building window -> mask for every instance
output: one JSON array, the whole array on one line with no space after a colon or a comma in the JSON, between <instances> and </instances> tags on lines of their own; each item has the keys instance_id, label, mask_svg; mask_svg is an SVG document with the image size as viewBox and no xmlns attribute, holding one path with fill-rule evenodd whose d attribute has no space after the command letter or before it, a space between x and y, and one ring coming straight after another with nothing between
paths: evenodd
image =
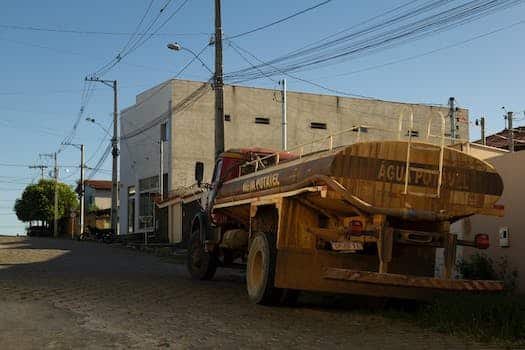
<instances>
[{"instance_id":1,"label":"building window","mask_svg":"<svg viewBox=\"0 0 525 350\"><path fill-rule=\"evenodd\" d=\"M159 176L152 176L152 177L141 179L139 181L139 189L140 193L139 198L139 211L138 215L139 225L139 229L150 229L154 227L154 222L153 218L155 205L154 200L158 194L159 188Z\"/></svg>"},{"instance_id":2,"label":"building window","mask_svg":"<svg viewBox=\"0 0 525 350\"><path fill-rule=\"evenodd\" d=\"M368 128L367 127L359 126L353 126L353 127L352 131L355 132L367 133L368 132Z\"/></svg>"},{"instance_id":3,"label":"building window","mask_svg":"<svg viewBox=\"0 0 525 350\"><path fill-rule=\"evenodd\" d=\"M225 114L224 116L224 120L229 122L230 120L231 122L231 115L229 114Z\"/></svg>"},{"instance_id":4,"label":"building window","mask_svg":"<svg viewBox=\"0 0 525 350\"><path fill-rule=\"evenodd\" d=\"M318 122L311 122L310 124L310 128L313 129L320 129L325 130L327 129L327 125L326 123Z\"/></svg>"},{"instance_id":5,"label":"building window","mask_svg":"<svg viewBox=\"0 0 525 350\"><path fill-rule=\"evenodd\" d=\"M270 119L265 117L256 117L255 119L255 123L258 124L262 124L269 125L270 123Z\"/></svg>"},{"instance_id":6,"label":"building window","mask_svg":"<svg viewBox=\"0 0 525 350\"><path fill-rule=\"evenodd\" d=\"M406 136L419 137L419 131L415 130L408 130L405 135Z\"/></svg>"},{"instance_id":7,"label":"building window","mask_svg":"<svg viewBox=\"0 0 525 350\"><path fill-rule=\"evenodd\" d=\"M133 233L135 230L135 186L129 186L128 189L128 233Z\"/></svg>"},{"instance_id":8,"label":"building window","mask_svg":"<svg viewBox=\"0 0 525 350\"><path fill-rule=\"evenodd\" d=\"M139 191L142 192L154 189L158 189L159 183L158 175L142 179L139 180Z\"/></svg>"},{"instance_id":9,"label":"building window","mask_svg":"<svg viewBox=\"0 0 525 350\"><path fill-rule=\"evenodd\" d=\"M154 200L156 193L146 192L148 193L140 193L139 218L139 229L146 229L153 228L154 224L153 220L154 210Z\"/></svg>"}]
</instances>

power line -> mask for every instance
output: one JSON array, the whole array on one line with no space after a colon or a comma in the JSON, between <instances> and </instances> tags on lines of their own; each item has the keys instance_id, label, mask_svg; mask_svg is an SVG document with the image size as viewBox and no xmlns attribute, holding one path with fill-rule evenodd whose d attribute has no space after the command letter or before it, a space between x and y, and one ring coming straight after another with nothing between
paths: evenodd
<instances>
[{"instance_id":1,"label":"power line","mask_svg":"<svg viewBox=\"0 0 525 350\"><path fill-rule=\"evenodd\" d=\"M49 27L35 26L28 26L14 25L0 24L1 28L24 31L45 32L70 34L89 35L112 36L130 36L134 33L128 32L95 31L80 30L72 29L62 29ZM169 37L192 36L209 36L211 33L199 32L182 32L178 33L156 33L151 36L164 37ZM145 36L149 34L143 33L136 33L134 34L138 36Z\"/></svg>"},{"instance_id":2,"label":"power line","mask_svg":"<svg viewBox=\"0 0 525 350\"><path fill-rule=\"evenodd\" d=\"M254 33L268 28L287 21L291 19L306 13L314 10L325 5L326 5L334 0L326 0L317 4L302 10L296 12L291 15L285 17L274 21L265 25L260 26L244 32L227 37L222 40L234 39Z\"/></svg>"},{"instance_id":3,"label":"power line","mask_svg":"<svg viewBox=\"0 0 525 350\"><path fill-rule=\"evenodd\" d=\"M138 103L133 106L135 108L139 107L148 101L153 97L159 93L165 87L172 83L173 80L178 77L193 63L200 58L200 57L210 45L207 43L196 55L191 58L175 76L171 79L166 81L158 86L152 91L142 100ZM120 119L121 121L125 119L121 115Z\"/></svg>"},{"instance_id":4,"label":"power line","mask_svg":"<svg viewBox=\"0 0 525 350\"><path fill-rule=\"evenodd\" d=\"M121 62L123 58L127 56L136 50L150 39L155 34L163 28L189 1L190 0L183 0L182 2L166 20L158 26L151 32L149 32L154 26L172 2L172 0L166 0L156 16L147 24L144 32L149 35L141 36L132 35L124 47L124 48L119 51L115 58L98 68L95 72L91 74L90 79L85 78L81 98L80 109L71 131L67 137L62 141L59 150L60 153L64 147L62 144L70 143L74 137L79 123L85 112L88 103L92 95L93 81L103 76L107 73L114 67ZM149 11L149 6L145 15L141 19L136 31L139 29L145 17Z\"/></svg>"},{"instance_id":5,"label":"power line","mask_svg":"<svg viewBox=\"0 0 525 350\"><path fill-rule=\"evenodd\" d=\"M475 36L465 40L448 45L442 47L418 54L395 60L391 61L381 64L371 66L349 72L326 76L320 77L323 78L336 77L347 76L388 66L412 60L422 57L426 56L445 50L463 45L474 41L500 32L514 27L525 23L525 19L500 28L484 33Z\"/></svg>"},{"instance_id":6,"label":"power line","mask_svg":"<svg viewBox=\"0 0 525 350\"><path fill-rule=\"evenodd\" d=\"M330 92L338 94L352 97L356 97L370 99L376 99L376 98L368 96L353 93L331 88L322 84L305 79L289 73L282 71L278 71L282 74L292 79L303 82L310 85L317 87ZM260 63L264 63L263 61L252 53L241 47L237 44L230 42L233 47L243 51L252 57ZM269 76L265 75L266 78L273 80ZM243 82L244 81L239 81L235 83ZM242 54L241 57L246 58ZM271 67L274 68L276 67Z\"/></svg>"},{"instance_id":7,"label":"power line","mask_svg":"<svg viewBox=\"0 0 525 350\"><path fill-rule=\"evenodd\" d=\"M0 163L0 166L7 167L22 167L27 168L33 165L29 164L13 163ZM77 166L78 165L72 165L74 166L68 165L62 165L57 167L62 168L69 168Z\"/></svg>"},{"instance_id":8,"label":"power line","mask_svg":"<svg viewBox=\"0 0 525 350\"><path fill-rule=\"evenodd\" d=\"M210 79L195 90L179 102L178 102L176 106L172 107L168 113L164 113L149 121L140 127L131 131L126 133L125 135L121 135L121 140L126 140L137 136L154 127L162 122L168 118L172 115L186 110L192 106L192 105L209 92L211 79Z\"/></svg>"},{"instance_id":9,"label":"power line","mask_svg":"<svg viewBox=\"0 0 525 350\"><path fill-rule=\"evenodd\" d=\"M123 59L142 46L153 37L153 35L157 33L190 1L188 0L183 0L177 8L168 16L166 20L159 25L151 32L149 32L154 26L168 7L172 2L172 0L167 0L163 7L159 11L157 15L147 26L145 30L146 35L137 37L137 40L130 40L131 44L127 45L124 49L120 50L116 57L104 65L95 72L93 76L97 77L101 77L110 71L114 67Z\"/></svg>"},{"instance_id":10,"label":"power line","mask_svg":"<svg viewBox=\"0 0 525 350\"><path fill-rule=\"evenodd\" d=\"M460 26L501 10L520 4L524 0L474 0L458 5L451 4L453 0L427 2L420 6L404 10L378 23L367 23L363 27L333 38L315 45L308 45L303 49L297 50L257 65L257 69L250 67L231 72L225 76L230 79L247 80L257 79L261 77L282 74L282 72L294 72L314 69L342 62L362 55L374 53L382 49L386 49L413 41Z\"/></svg>"}]
</instances>

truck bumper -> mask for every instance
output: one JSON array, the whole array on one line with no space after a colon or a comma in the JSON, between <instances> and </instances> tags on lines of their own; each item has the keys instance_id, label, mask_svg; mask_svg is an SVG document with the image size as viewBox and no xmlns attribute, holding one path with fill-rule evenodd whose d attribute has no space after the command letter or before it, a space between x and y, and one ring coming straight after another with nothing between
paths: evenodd
<instances>
[{"instance_id":1,"label":"truck bumper","mask_svg":"<svg viewBox=\"0 0 525 350\"><path fill-rule=\"evenodd\" d=\"M385 285L417 288L436 289L447 291L469 291L473 292L492 291L492 292L504 290L503 282L499 281L477 280L463 280L441 279L429 277L424 277L387 273L382 273L335 268L325 268L322 277L326 279L350 281L379 286Z\"/></svg>"},{"instance_id":2,"label":"truck bumper","mask_svg":"<svg viewBox=\"0 0 525 350\"><path fill-rule=\"evenodd\" d=\"M275 287L322 292L338 293L418 300L432 300L449 294L464 293L491 293L504 290L503 283L499 281L487 281L440 279L428 276L428 271L413 269L409 268L415 264L397 266L393 265L393 273L378 273L377 257L354 256L330 254L320 252L283 250L278 251L275 278Z\"/></svg>"}]
</instances>

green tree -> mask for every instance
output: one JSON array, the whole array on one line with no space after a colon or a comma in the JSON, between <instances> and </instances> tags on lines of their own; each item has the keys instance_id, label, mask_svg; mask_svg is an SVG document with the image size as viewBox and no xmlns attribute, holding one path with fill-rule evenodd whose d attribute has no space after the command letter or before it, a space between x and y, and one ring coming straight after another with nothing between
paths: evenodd
<instances>
[{"instance_id":1,"label":"green tree","mask_svg":"<svg viewBox=\"0 0 525 350\"><path fill-rule=\"evenodd\" d=\"M53 180L41 180L40 183L28 185L22 194L22 197L16 200L14 209L19 220L23 222L40 221L44 222L48 224L54 220L54 206L55 184ZM76 194L69 185L62 183L58 183L58 218L60 219L68 215L73 210L77 208L78 203Z\"/></svg>"}]
</instances>

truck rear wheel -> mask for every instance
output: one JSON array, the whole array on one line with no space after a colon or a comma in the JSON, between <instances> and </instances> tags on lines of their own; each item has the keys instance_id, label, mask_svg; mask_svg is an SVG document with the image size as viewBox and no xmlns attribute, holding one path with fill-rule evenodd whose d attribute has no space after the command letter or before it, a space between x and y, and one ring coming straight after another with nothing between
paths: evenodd
<instances>
[{"instance_id":1,"label":"truck rear wheel","mask_svg":"<svg viewBox=\"0 0 525 350\"><path fill-rule=\"evenodd\" d=\"M213 278L216 272L217 264L215 258L212 253L205 251L204 246L200 238L200 232L197 230L192 233L192 238L189 245L187 257L187 268L192 278L199 280L209 280Z\"/></svg>"},{"instance_id":2,"label":"truck rear wheel","mask_svg":"<svg viewBox=\"0 0 525 350\"><path fill-rule=\"evenodd\" d=\"M247 267L247 289L248 295L251 301L257 304L267 305L271 305L287 303L293 299L293 293L288 294L286 290L275 288L274 283L276 260L277 251L276 246L276 235L272 234L258 233L252 241L249 249Z\"/></svg>"}]
</instances>

